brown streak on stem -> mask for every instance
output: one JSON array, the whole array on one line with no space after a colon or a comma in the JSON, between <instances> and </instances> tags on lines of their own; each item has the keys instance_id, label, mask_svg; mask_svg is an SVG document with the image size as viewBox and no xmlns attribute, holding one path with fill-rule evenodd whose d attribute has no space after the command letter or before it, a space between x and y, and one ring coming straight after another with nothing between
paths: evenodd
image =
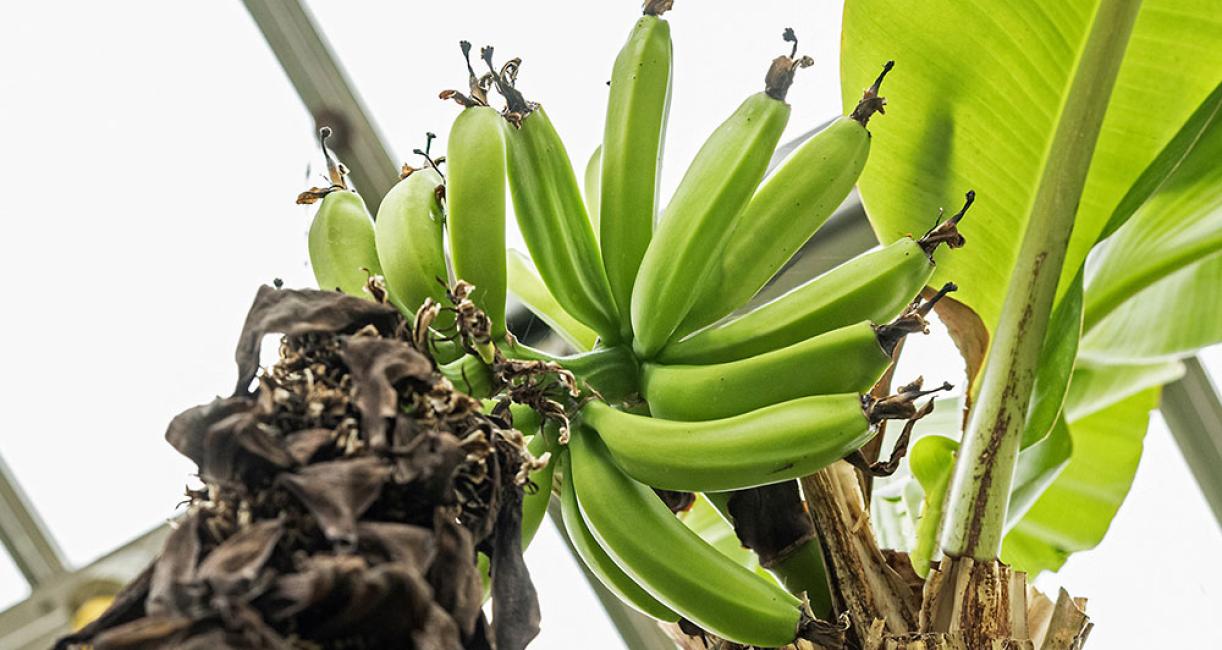
<instances>
[{"instance_id":1,"label":"brown streak on stem","mask_svg":"<svg viewBox=\"0 0 1222 650\"><path fill-rule=\"evenodd\" d=\"M1010 429L1012 415L1009 408L1004 407L991 428L988 443L977 459L979 482L973 501L973 506L963 551L963 557L974 557L981 533L984 518L998 458L998 453ZM1018 327L1018 332L1022 335L1027 331L1034 316L1034 293L1047 253L1042 251L1034 260L1027 299ZM1012 367L1008 375L1001 397L1003 404L1012 404L1020 393L1018 385L1025 381L1017 369Z\"/></svg>"}]
</instances>

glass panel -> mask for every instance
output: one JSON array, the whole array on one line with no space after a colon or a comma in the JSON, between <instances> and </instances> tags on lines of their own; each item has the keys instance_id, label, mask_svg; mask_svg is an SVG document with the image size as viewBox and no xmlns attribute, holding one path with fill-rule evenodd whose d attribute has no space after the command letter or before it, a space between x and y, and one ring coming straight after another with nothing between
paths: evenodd
<instances>
[{"instance_id":1,"label":"glass panel","mask_svg":"<svg viewBox=\"0 0 1222 650\"><path fill-rule=\"evenodd\" d=\"M257 284L282 276L291 286L313 282L304 261L308 212L294 205L294 195L306 186L304 169L315 156L311 121L240 2L172 3L144 0L119 4L75 3L70 10L54 3L20 3L7 8L0 38L0 58L17 64L4 68L5 100L0 105L6 151L0 159L0 176L8 181L0 275L8 279L0 336L5 342L5 371L0 377L6 415L0 449L73 564L81 565L170 517L192 467L161 439L167 423L179 410L227 392L234 381L233 348Z\"/></svg>"}]
</instances>

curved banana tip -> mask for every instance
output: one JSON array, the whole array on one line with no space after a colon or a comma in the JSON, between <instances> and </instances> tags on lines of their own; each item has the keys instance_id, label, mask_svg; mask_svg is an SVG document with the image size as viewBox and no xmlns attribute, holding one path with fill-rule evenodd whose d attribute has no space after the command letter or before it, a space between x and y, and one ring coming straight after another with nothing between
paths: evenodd
<instances>
[{"instance_id":1,"label":"curved banana tip","mask_svg":"<svg viewBox=\"0 0 1222 650\"><path fill-rule=\"evenodd\" d=\"M849 117L858 122L864 127L868 126L868 122L874 113L885 114L886 99L879 96L880 87L885 77L894 68L894 61L890 60L885 63L881 72L870 87L865 90L862 98L852 112Z\"/></svg>"},{"instance_id":2,"label":"curved banana tip","mask_svg":"<svg viewBox=\"0 0 1222 650\"><path fill-rule=\"evenodd\" d=\"M673 8L673 0L646 0L643 4L643 14L651 16L660 16Z\"/></svg>"},{"instance_id":3,"label":"curved banana tip","mask_svg":"<svg viewBox=\"0 0 1222 650\"><path fill-rule=\"evenodd\" d=\"M871 424L875 424L890 419L902 419L909 420L918 419L932 410L927 402L925 407L918 409L913 403L918 399L928 395L953 389L954 385L944 381L940 386L927 390L922 390L923 382L923 377L919 377L910 383L899 388L895 394L879 399L875 399L869 396L863 396L863 407Z\"/></svg>"},{"instance_id":4,"label":"curved banana tip","mask_svg":"<svg viewBox=\"0 0 1222 650\"><path fill-rule=\"evenodd\" d=\"M957 227L975 201L975 190L966 191L964 204L958 212L945 222L940 222L944 210L940 209L934 226L922 236L918 243L932 261L932 255L939 244L945 243L949 249L959 248L965 245L966 240Z\"/></svg>"},{"instance_id":5,"label":"curved banana tip","mask_svg":"<svg viewBox=\"0 0 1222 650\"><path fill-rule=\"evenodd\" d=\"M946 282L942 288L927 300L922 301L920 294L892 323L875 327L876 335L879 343L888 356L893 356L895 349L899 343L906 335L919 332L929 334L928 323L926 318L935 305L950 292L956 291L958 287L952 282Z\"/></svg>"},{"instance_id":6,"label":"curved banana tip","mask_svg":"<svg viewBox=\"0 0 1222 650\"><path fill-rule=\"evenodd\" d=\"M793 28L786 28L782 36L784 41L792 44L791 52L787 55L780 56L773 60L765 78L765 94L779 101L785 101L787 93L793 82L796 70L812 66L814 62L812 58L808 56L797 57L798 40Z\"/></svg>"}]
</instances>

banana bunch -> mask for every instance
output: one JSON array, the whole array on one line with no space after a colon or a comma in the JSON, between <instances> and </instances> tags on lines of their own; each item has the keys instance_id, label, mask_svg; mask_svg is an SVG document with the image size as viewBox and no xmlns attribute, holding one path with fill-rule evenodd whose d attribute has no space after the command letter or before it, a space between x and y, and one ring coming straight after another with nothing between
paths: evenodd
<instances>
[{"instance_id":1,"label":"banana bunch","mask_svg":"<svg viewBox=\"0 0 1222 650\"><path fill-rule=\"evenodd\" d=\"M544 362L577 379L576 398L537 413L516 403L511 410L534 455L552 459L531 478L540 490L525 501L524 537L534 533L554 489L559 495L565 529L586 565L623 601L660 621L686 620L735 643L773 647L793 642L813 618L796 585L813 584L794 572L818 570L820 553L807 553L774 580L737 564L687 529L654 490L704 492L716 503L730 493L806 476L859 449L886 419L919 418L920 381L888 397L870 396L904 335L927 331L925 316L952 284L922 300L939 244L964 245L957 228L969 205L919 238L906 237L872 250L745 314L741 309L821 226L850 192L870 155L869 118L884 109L878 88L893 65L888 62L856 108L792 151L771 174L767 168L791 113L785 98L797 71L813 62L799 55L793 30L783 33L791 51L771 61L762 91L747 97L707 139L669 201L659 208L658 182L671 87L670 0L649 0L613 65L604 137L579 180L563 142L542 106L527 100L517 88L519 59L495 67L492 47L479 51L485 73L476 72L469 43L462 42L470 89L441 93L463 106L449 133L444 172L425 147L426 169L411 169L386 197L373 223L359 196L347 189L342 166L326 154L333 186L306 194L322 203L310 232L310 255L320 287L388 301L417 319L416 339L453 353L434 356L451 382L494 405L505 382L497 374L514 363ZM505 329L506 293L513 293L580 353L558 357L521 345ZM504 248L508 202L524 237L530 256ZM504 99L503 111L490 106L493 91Z\"/></svg>"}]
</instances>

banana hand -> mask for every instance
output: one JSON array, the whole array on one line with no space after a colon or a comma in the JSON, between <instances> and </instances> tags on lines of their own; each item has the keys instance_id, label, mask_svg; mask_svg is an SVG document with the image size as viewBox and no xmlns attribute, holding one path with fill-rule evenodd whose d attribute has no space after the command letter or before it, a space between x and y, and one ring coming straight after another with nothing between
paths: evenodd
<instances>
[{"instance_id":1,"label":"banana hand","mask_svg":"<svg viewBox=\"0 0 1222 650\"><path fill-rule=\"evenodd\" d=\"M619 568L663 604L707 630L736 643L772 647L793 642L801 619L800 602L777 585L734 563L682 524L649 488L633 480L617 469L599 438L588 429L582 429L571 440L569 474L582 516L594 537Z\"/></svg>"},{"instance_id":2,"label":"banana hand","mask_svg":"<svg viewBox=\"0 0 1222 650\"><path fill-rule=\"evenodd\" d=\"M659 602L618 566L601 546L584 521L573 485L569 454L565 452L562 457L563 477L561 489L562 518L566 533L582 561L604 586L624 602L642 613L659 620L675 622L680 616Z\"/></svg>"}]
</instances>

